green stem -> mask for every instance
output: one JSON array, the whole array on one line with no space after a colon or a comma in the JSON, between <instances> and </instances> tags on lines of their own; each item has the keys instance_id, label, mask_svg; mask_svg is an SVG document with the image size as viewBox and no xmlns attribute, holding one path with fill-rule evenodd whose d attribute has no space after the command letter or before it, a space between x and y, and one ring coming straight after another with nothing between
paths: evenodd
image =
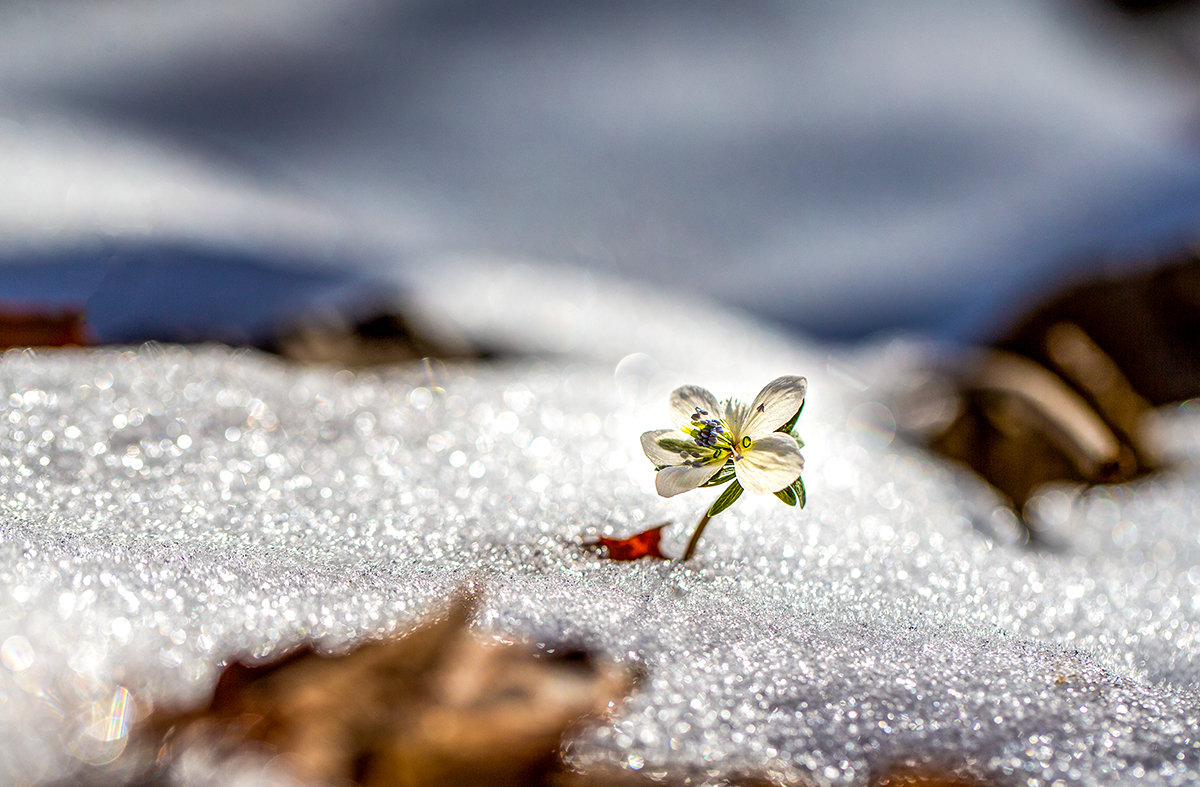
<instances>
[{"instance_id":1,"label":"green stem","mask_svg":"<svg viewBox=\"0 0 1200 787\"><path fill-rule=\"evenodd\" d=\"M703 532L710 519L710 514L706 512L699 521L693 533L685 551L681 559L681 562L689 560L695 552Z\"/></svg>"}]
</instances>

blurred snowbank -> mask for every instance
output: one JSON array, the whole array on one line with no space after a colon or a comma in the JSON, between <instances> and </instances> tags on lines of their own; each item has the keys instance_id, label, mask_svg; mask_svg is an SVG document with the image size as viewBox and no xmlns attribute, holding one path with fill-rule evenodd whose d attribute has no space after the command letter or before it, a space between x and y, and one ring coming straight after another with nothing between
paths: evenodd
<instances>
[{"instance_id":1,"label":"blurred snowbank","mask_svg":"<svg viewBox=\"0 0 1200 787\"><path fill-rule=\"evenodd\" d=\"M759 0L733 8L721 3L603 3L582 7L530 2L218 2L196 6L146 0L105 3L21 3L0 10L0 85L2 117L0 235L4 248L77 247L86 256L98 235L194 241L277 256L298 249L338 266L403 275L445 253L479 252L559 261L700 293L823 336L859 336L880 328L914 327L960 338L982 333L1072 267L1172 247L1194 231L1200 211L1200 163L1193 138L1195 87L1097 5L1063 2L797 4Z\"/></svg>"}]
</instances>

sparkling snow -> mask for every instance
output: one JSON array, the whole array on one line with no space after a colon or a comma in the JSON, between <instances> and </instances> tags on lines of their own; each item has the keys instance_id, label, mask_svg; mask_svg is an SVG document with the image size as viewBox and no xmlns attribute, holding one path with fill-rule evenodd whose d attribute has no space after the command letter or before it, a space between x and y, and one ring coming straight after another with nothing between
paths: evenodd
<instances>
[{"instance_id":1,"label":"sparkling snow","mask_svg":"<svg viewBox=\"0 0 1200 787\"><path fill-rule=\"evenodd\" d=\"M898 438L882 389L927 358L927 347L901 339L837 353L772 334L748 319L681 295L676 299L577 276L493 263L427 277L421 297L474 335L536 354L502 362L354 371L298 368L255 352L167 347L6 354L0 369L0 782L18 785L64 777L82 764L110 762L125 747L130 727L151 705L203 699L224 662L244 652L264 656L313 638L332 648L402 628L433 610L456 588L471 582L483 591L478 626L488 634L586 646L644 667L648 680L611 720L571 744L572 760L692 772L708 779L746 767L833 784L862 784L870 770L904 758L945 762L1033 784L1195 783L1200 777L1200 535L1199 420L1187 407L1172 417L1184 462L1175 470L1128 486L1088 491L1051 489L1038 501L1062 548L1041 553L1005 543L1005 515L971 476ZM801 420L809 503L804 511L749 494L710 524L693 563L608 563L578 545L596 534L625 535L670 519L665 548L677 555L716 489L659 499L637 435L669 424L665 397L682 382L703 383L719 395L752 394L768 381L788 372L809 377L809 401Z\"/></svg>"}]
</instances>

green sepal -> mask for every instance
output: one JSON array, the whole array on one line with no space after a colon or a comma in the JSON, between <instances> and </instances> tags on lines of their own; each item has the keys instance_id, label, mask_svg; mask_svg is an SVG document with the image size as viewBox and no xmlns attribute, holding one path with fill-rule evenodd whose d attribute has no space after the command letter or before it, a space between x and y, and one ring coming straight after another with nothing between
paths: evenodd
<instances>
[{"instance_id":1,"label":"green sepal","mask_svg":"<svg viewBox=\"0 0 1200 787\"><path fill-rule=\"evenodd\" d=\"M731 480L736 476L732 460L725 465L716 474L705 483L700 485L702 487L718 486Z\"/></svg>"},{"instance_id":2,"label":"green sepal","mask_svg":"<svg viewBox=\"0 0 1200 787\"><path fill-rule=\"evenodd\" d=\"M789 488L793 491L797 498L799 507L804 508L806 501L806 492L802 477L798 477Z\"/></svg>"},{"instance_id":3,"label":"green sepal","mask_svg":"<svg viewBox=\"0 0 1200 787\"><path fill-rule=\"evenodd\" d=\"M796 506L798 503L798 499L792 486L790 485L774 493L781 501L790 506Z\"/></svg>"},{"instance_id":4,"label":"green sepal","mask_svg":"<svg viewBox=\"0 0 1200 787\"><path fill-rule=\"evenodd\" d=\"M657 445L667 451L680 454L695 455L697 458L710 461L728 457L730 453L728 449L720 446L712 447L701 447L693 441L672 437L663 437L656 441Z\"/></svg>"},{"instance_id":5,"label":"green sepal","mask_svg":"<svg viewBox=\"0 0 1200 787\"><path fill-rule=\"evenodd\" d=\"M722 512L732 505L741 496L743 489L738 481L734 480L730 485L716 500L707 512L707 517L712 517Z\"/></svg>"},{"instance_id":6,"label":"green sepal","mask_svg":"<svg viewBox=\"0 0 1200 787\"><path fill-rule=\"evenodd\" d=\"M795 426L801 413L802 413L806 399L804 400L795 414L788 422L776 430L778 432L782 432L787 434L791 434L792 430Z\"/></svg>"},{"instance_id":7,"label":"green sepal","mask_svg":"<svg viewBox=\"0 0 1200 787\"><path fill-rule=\"evenodd\" d=\"M664 436L656 440L657 445L667 451L674 453L679 453L684 451L700 453L705 450L696 444L693 440L689 440L681 438Z\"/></svg>"}]
</instances>

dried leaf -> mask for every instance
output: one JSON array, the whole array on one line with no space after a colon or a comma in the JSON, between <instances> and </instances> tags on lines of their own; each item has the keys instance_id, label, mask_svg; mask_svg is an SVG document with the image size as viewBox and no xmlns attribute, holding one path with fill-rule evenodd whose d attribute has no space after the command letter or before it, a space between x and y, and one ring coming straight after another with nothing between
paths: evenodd
<instances>
[{"instance_id":1,"label":"dried leaf","mask_svg":"<svg viewBox=\"0 0 1200 787\"><path fill-rule=\"evenodd\" d=\"M92 344L82 313L69 311L52 312L21 305L0 304L0 349L35 346L49 347L86 346Z\"/></svg>"},{"instance_id":2,"label":"dried leaf","mask_svg":"<svg viewBox=\"0 0 1200 787\"><path fill-rule=\"evenodd\" d=\"M1042 484L1057 481L1090 485L1126 482L1161 468L1165 459L1154 447L1154 407L1200 395L1200 257L1188 254L1152 268L1136 265L1136 272L1082 282L1036 306L996 345L1004 354L989 354L958 380L950 419L930 446L949 457L966 463L1012 501L1017 515ZM1012 358L1024 358L1022 369Z\"/></svg>"},{"instance_id":3,"label":"dried leaf","mask_svg":"<svg viewBox=\"0 0 1200 787\"><path fill-rule=\"evenodd\" d=\"M1105 411L1099 410L1065 380L1036 362L1008 353L989 352L960 382L960 410L956 418L931 441L931 447L946 456L968 464L1013 502L1018 515L1040 485L1055 480L1089 484L1126 482L1152 469L1137 458L1146 453L1130 435L1107 419Z\"/></svg>"},{"instance_id":4,"label":"dried leaf","mask_svg":"<svg viewBox=\"0 0 1200 787\"><path fill-rule=\"evenodd\" d=\"M660 545L662 530L670 523L663 523L624 539L616 539L600 537L592 544L605 548L608 559L619 561L629 561L636 560L646 557L651 557L664 560L669 559L661 552Z\"/></svg>"},{"instance_id":5,"label":"dried leaf","mask_svg":"<svg viewBox=\"0 0 1200 787\"><path fill-rule=\"evenodd\" d=\"M992 787L996 782L978 776L959 764L948 762L938 763L934 762L922 765L908 764L895 764L872 775L869 783L871 787Z\"/></svg>"},{"instance_id":6,"label":"dried leaf","mask_svg":"<svg viewBox=\"0 0 1200 787\"><path fill-rule=\"evenodd\" d=\"M1051 369L1059 366L1051 334L1057 324L1074 324L1096 350L1103 354L1120 373L1130 389L1156 406L1200 396L1200 344L1195 340L1200 333L1200 258L1188 253L1154 266L1125 264L1119 267L1135 272L1083 281L1032 309L998 346L1025 356Z\"/></svg>"},{"instance_id":7,"label":"dried leaf","mask_svg":"<svg viewBox=\"0 0 1200 787\"><path fill-rule=\"evenodd\" d=\"M353 367L410 362L425 358L456 359L475 359L487 354L445 325L432 326L417 314L406 315L396 312L384 312L352 326L335 315L307 316L288 325L265 349L303 363L335 363Z\"/></svg>"},{"instance_id":8,"label":"dried leaf","mask_svg":"<svg viewBox=\"0 0 1200 787\"><path fill-rule=\"evenodd\" d=\"M446 616L397 639L367 643L342 656L323 656L307 646L266 665L232 664L222 675L210 703L200 710L155 716L141 733L146 739L167 741L167 760L193 744L224 748L231 757L248 747L263 746L300 781L401 787L542 784L561 768L558 758L562 736L590 718L601 715L625 696L633 683L628 669L590 659L578 652L552 657L536 657L529 648L489 644L469 633L470 600L458 600Z\"/></svg>"}]
</instances>

